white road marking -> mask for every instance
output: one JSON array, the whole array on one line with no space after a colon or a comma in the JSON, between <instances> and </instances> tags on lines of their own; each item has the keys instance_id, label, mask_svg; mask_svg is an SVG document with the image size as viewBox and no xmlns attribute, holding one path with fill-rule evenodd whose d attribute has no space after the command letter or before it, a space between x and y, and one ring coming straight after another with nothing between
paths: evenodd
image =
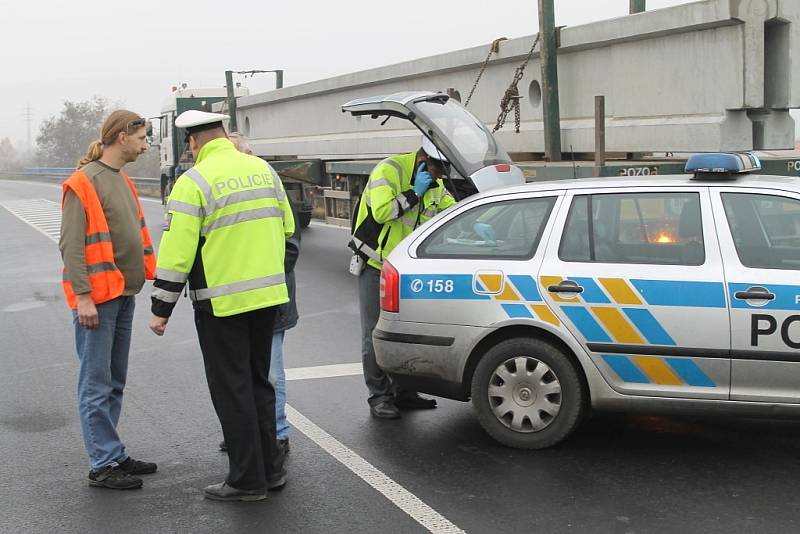
<instances>
[{"instance_id":1,"label":"white road marking","mask_svg":"<svg viewBox=\"0 0 800 534\"><path fill-rule=\"evenodd\" d=\"M354 363L291 368L285 369L286 376L286 380L292 381L314 379L323 379L350 376L359 376L363 374L362 363ZM70 365L73 363L61 363L59 364L48 365L20 370L10 374L12 375L26 374ZM189 339L170 344L169 346L192 344L198 343L196 339ZM152 351L152 349L137 349L131 351L131 354L139 354ZM11 306L9 306L0 310L0 312L7 312L20 311Z\"/></svg>"},{"instance_id":2,"label":"white road marking","mask_svg":"<svg viewBox=\"0 0 800 534\"><path fill-rule=\"evenodd\" d=\"M330 365L325 365L309 367L291 368L285 370L287 380L296 380L317 379L350 376L358 376L363 374L362 362L354 363Z\"/></svg>"},{"instance_id":3,"label":"white road marking","mask_svg":"<svg viewBox=\"0 0 800 534\"><path fill-rule=\"evenodd\" d=\"M351 471L384 496L395 505L430 532L438 534L463 533L464 531L448 520L413 494L322 429L293 408L287 404L286 409L287 415L292 427L301 432Z\"/></svg>"},{"instance_id":4,"label":"white road marking","mask_svg":"<svg viewBox=\"0 0 800 534\"><path fill-rule=\"evenodd\" d=\"M36 199L12 200L0 202L0 206L4 207L15 216L58 244L60 233L60 229L61 209L59 203L44 199L38 198ZM60 221L58 225L52 224L56 220Z\"/></svg>"}]
</instances>

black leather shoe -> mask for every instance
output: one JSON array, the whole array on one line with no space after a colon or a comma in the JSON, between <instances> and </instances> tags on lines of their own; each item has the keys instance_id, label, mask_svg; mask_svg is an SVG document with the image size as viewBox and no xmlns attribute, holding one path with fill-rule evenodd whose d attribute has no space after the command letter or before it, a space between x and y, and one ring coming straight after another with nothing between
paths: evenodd
<instances>
[{"instance_id":1,"label":"black leather shoe","mask_svg":"<svg viewBox=\"0 0 800 534\"><path fill-rule=\"evenodd\" d=\"M371 416L382 419L399 419L401 416L399 409L392 401L384 401L370 406Z\"/></svg>"},{"instance_id":2,"label":"black leather shoe","mask_svg":"<svg viewBox=\"0 0 800 534\"><path fill-rule=\"evenodd\" d=\"M421 397L417 392L402 392L395 397L395 405L402 410L410 410L433 409L437 407L437 402L435 399L425 398Z\"/></svg>"},{"instance_id":3,"label":"black leather shoe","mask_svg":"<svg viewBox=\"0 0 800 534\"><path fill-rule=\"evenodd\" d=\"M262 490L240 490L230 486L225 482L208 486L204 490L204 495L207 499L222 501L259 501L266 499L266 493Z\"/></svg>"},{"instance_id":4,"label":"black leather shoe","mask_svg":"<svg viewBox=\"0 0 800 534\"><path fill-rule=\"evenodd\" d=\"M130 457L129 457L118 465L123 471L130 475L137 475L152 474L157 471L157 464L155 463L136 460Z\"/></svg>"},{"instance_id":5,"label":"black leather shoe","mask_svg":"<svg viewBox=\"0 0 800 534\"><path fill-rule=\"evenodd\" d=\"M285 485L287 481L287 471L282 469L280 472L274 475L268 479L267 483L267 487L269 491L281 490Z\"/></svg>"},{"instance_id":6,"label":"black leather shoe","mask_svg":"<svg viewBox=\"0 0 800 534\"><path fill-rule=\"evenodd\" d=\"M227 452L228 450L225 442L224 440L220 442L219 447L219 451L222 452Z\"/></svg>"}]
</instances>

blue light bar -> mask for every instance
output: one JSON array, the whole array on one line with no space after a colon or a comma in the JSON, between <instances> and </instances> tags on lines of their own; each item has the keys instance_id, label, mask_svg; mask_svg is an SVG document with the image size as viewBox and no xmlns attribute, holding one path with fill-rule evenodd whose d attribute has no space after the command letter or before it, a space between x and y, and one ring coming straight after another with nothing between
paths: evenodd
<instances>
[{"instance_id":1,"label":"blue light bar","mask_svg":"<svg viewBox=\"0 0 800 534\"><path fill-rule=\"evenodd\" d=\"M761 167L759 159L753 153L708 153L692 155L687 161L685 169L685 173L725 174L723 175L747 173L755 171L760 171Z\"/></svg>"}]
</instances>

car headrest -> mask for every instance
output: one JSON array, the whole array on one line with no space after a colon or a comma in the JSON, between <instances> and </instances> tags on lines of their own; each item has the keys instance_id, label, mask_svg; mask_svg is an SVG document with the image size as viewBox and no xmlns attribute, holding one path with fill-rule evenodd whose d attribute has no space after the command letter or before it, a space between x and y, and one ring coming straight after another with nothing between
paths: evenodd
<instances>
[{"instance_id":1,"label":"car headrest","mask_svg":"<svg viewBox=\"0 0 800 534\"><path fill-rule=\"evenodd\" d=\"M690 201L685 203L681 212L678 231L681 238L697 238L702 236L702 229L701 212L699 202Z\"/></svg>"}]
</instances>

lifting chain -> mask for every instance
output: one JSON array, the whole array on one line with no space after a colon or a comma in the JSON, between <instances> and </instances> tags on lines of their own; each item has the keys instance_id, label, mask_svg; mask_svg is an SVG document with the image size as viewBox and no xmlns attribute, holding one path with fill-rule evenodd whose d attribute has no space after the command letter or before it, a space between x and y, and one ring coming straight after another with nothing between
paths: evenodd
<instances>
[{"instance_id":1,"label":"lifting chain","mask_svg":"<svg viewBox=\"0 0 800 534\"><path fill-rule=\"evenodd\" d=\"M464 107L467 107L477 87L480 80L484 73L493 54L499 53L499 45L501 41L507 40L506 36L496 39L491 43L489 52L476 79L472 88L465 102Z\"/></svg>"},{"instance_id":2,"label":"lifting chain","mask_svg":"<svg viewBox=\"0 0 800 534\"><path fill-rule=\"evenodd\" d=\"M500 104L501 111L497 118L497 122L492 131L494 133L504 126L508 114L513 108L515 115L515 132L519 134L521 121L520 102L521 97L517 85L521 81L526 67L533 55L540 38L540 34L537 34L530 51L521 65L517 67L513 80L505 92Z\"/></svg>"}]
</instances>

